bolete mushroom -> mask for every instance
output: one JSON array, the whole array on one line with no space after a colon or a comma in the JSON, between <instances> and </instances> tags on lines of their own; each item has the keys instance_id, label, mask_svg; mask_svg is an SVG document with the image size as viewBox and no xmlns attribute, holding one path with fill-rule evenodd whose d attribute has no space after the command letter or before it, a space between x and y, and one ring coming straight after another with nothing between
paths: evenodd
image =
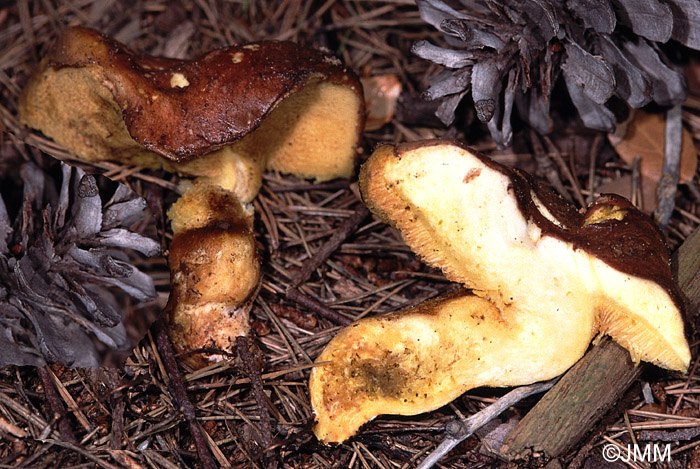
<instances>
[{"instance_id":1,"label":"bolete mushroom","mask_svg":"<svg viewBox=\"0 0 700 469\"><path fill-rule=\"evenodd\" d=\"M634 361L644 360L672 370L686 371L690 358L679 293L673 284L666 245L654 223L626 200L617 196L604 196L580 214L550 190L518 170L507 168L452 141L439 140L378 148L361 169L360 184L364 200L373 212L400 230L406 243L428 264L442 269L446 277L470 289L383 317L363 319L342 330L325 348L311 373L310 394L317 421L315 433L323 442L340 442L353 435L362 424L380 414L412 415L438 408L472 388L482 386L509 386L527 384L557 376L579 360L596 334L607 334L630 351Z\"/></svg>"},{"instance_id":2,"label":"bolete mushroom","mask_svg":"<svg viewBox=\"0 0 700 469\"><path fill-rule=\"evenodd\" d=\"M360 80L334 56L290 42L268 41L217 49L191 61L154 57L134 52L122 44L88 28L72 27L60 37L29 82L20 99L19 108L21 122L44 133L82 159L94 161L113 160L148 167L160 167L188 176L201 177L235 193L242 202L251 202L260 187L262 171L266 168L321 181L352 176L356 159L356 150L364 123L364 104Z\"/></svg>"},{"instance_id":3,"label":"bolete mushroom","mask_svg":"<svg viewBox=\"0 0 700 469\"><path fill-rule=\"evenodd\" d=\"M109 160L171 171L196 179L169 211L174 233L170 259L172 293L166 311L174 346L180 352L199 347L229 349L235 336L248 333L247 311L259 283L260 269L252 228L253 210L247 207L259 190L265 168L321 181L352 176L364 120L364 104L360 80L331 55L289 42L269 41L217 49L189 62L140 54L93 30L74 26L60 37L29 82L19 101L20 121L48 135L80 159L95 161ZM201 366L209 360L199 356L190 356L190 365Z\"/></svg>"}]
</instances>

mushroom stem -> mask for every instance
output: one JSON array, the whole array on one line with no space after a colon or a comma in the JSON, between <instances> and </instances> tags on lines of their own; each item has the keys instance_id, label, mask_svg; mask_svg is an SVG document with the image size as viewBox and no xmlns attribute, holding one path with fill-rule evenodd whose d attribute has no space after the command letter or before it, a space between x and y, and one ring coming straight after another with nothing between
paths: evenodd
<instances>
[{"instance_id":1,"label":"mushroom stem","mask_svg":"<svg viewBox=\"0 0 700 469\"><path fill-rule=\"evenodd\" d=\"M253 231L253 212L240 203L232 193L203 182L197 182L188 188L168 212L173 228L173 239L170 246L169 263L171 274L171 293L164 314L170 336L177 349L189 351L204 348L234 349L236 336L245 336L248 332L248 314L260 282L261 269ZM206 359L200 354L190 354L183 360L197 369L218 357L210 357Z\"/></svg>"},{"instance_id":2,"label":"mushroom stem","mask_svg":"<svg viewBox=\"0 0 700 469\"><path fill-rule=\"evenodd\" d=\"M523 312L513 307L501 311L490 301L462 291L448 296L426 302L412 309L381 317L363 319L342 330L329 344L317 360L320 365L311 371L310 392L318 423L314 430L320 440L327 443L345 441L364 423L381 414L413 415L433 410L450 402L469 389L481 386L509 386L527 384L556 377L570 367L585 351L592 337L594 318L592 314L575 322L553 310L547 310L533 318L522 320Z\"/></svg>"}]
</instances>

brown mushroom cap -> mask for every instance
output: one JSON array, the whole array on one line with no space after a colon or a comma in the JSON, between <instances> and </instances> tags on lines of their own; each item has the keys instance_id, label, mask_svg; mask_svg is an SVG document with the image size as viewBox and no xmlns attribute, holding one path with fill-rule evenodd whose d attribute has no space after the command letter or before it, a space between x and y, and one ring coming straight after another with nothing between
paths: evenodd
<instances>
[{"instance_id":1,"label":"brown mushroom cap","mask_svg":"<svg viewBox=\"0 0 700 469\"><path fill-rule=\"evenodd\" d=\"M270 41L218 49L191 61L167 59L140 54L90 28L72 27L63 34L28 85L20 100L20 117L24 123L43 132L83 159L123 161L150 167L161 166L192 176L206 176L248 201L256 194L261 172L264 167L320 180L351 176L356 159L356 150L364 120L364 105L360 80L334 57L290 42ZM204 163L194 163L192 159L204 157Z\"/></svg>"},{"instance_id":2,"label":"brown mushroom cap","mask_svg":"<svg viewBox=\"0 0 700 469\"><path fill-rule=\"evenodd\" d=\"M268 41L214 50L192 61L166 59L137 53L116 41L88 28L72 27L61 36L26 87L19 102L20 120L57 141L79 158L93 161L110 160L176 172L197 178L168 212L174 234L170 249L171 295L165 313L173 343L180 352L201 348L231 349L235 337L248 333L248 313L260 281L260 265L252 229L253 213L244 206L256 196L262 182L262 170L271 169L321 181L352 176L364 121L364 102L360 80L331 55L287 42ZM213 357L187 355L190 365L199 367Z\"/></svg>"},{"instance_id":3,"label":"brown mushroom cap","mask_svg":"<svg viewBox=\"0 0 700 469\"><path fill-rule=\"evenodd\" d=\"M373 211L400 230L407 244L429 264L442 269L447 277L472 289L472 294L462 293L427 302L413 309L377 318L363 319L342 330L319 356L308 386L317 421L314 431L323 442L340 442L352 435L364 422L382 413L410 415L438 408L472 387L523 385L561 374L581 357L596 333L608 334L629 350L634 360L646 360L669 369L686 371L690 358L678 293L672 281L668 253L661 234L651 221L621 197L605 196L581 214L526 175L502 166L454 142L441 140L378 148L361 169L360 185L364 200Z\"/></svg>"}]
</instances>

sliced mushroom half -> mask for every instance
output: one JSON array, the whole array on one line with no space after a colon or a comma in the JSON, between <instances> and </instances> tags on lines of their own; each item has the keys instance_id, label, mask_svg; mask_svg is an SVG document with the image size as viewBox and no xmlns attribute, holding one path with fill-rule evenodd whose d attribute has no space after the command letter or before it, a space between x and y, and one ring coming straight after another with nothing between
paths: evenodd
<instances>
[{"instance_id":1,"label":"sliced mushroom half","mask_svg":"<svg viewBox=\"0 0 700 469\"><path fill-rule=\"evenodd\" d=\"M557 376L579 360L596 334L608 334L630 351L632 359L648 361L673 370L686 371L690 361L680 297L672 281L668 250L655 223L619 196L603 196L582 214L524 173L504 167L456 143L440 140L379 148L362 167L360 181L363 197L373 212L400 230L406 242L426 263L442 269L448 279L461 283L471 291L427 302L415 308L384 317L363 319L341 331L319 356L310 381L310 395L317 419L316 434L323 442L340 442L354 434L361 424L380 414L412 415L441 407L472 387L523 385Z\"/></svg>"}]
</instances>

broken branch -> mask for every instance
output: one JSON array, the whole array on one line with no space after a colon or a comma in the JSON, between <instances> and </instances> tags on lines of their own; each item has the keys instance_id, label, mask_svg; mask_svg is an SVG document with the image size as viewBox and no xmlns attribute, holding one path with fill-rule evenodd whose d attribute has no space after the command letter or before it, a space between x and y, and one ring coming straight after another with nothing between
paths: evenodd
<instances>
[{"instance_id":1,"label":"broken branch","mask_svg":"<svg viewBox=\"0 0 700 469\"><path fill-rule=\"evenodd\" d=\"M205 469L215 469L217 466L210 452L201 428L196 419L196 413L195 408L187 395L186 388L175 358L172 345L169 338L162 319L159 319L154 325L154 329L157 347L162 359L169 378L168 386L189 426L190 432L194 440L198 455L201 461L202 465Z\"/></svg>"},{"instance_id":2,"label":"broken branch","mask_svg":"<svg viewBox=\"0 0 700 469\"><path fill-rule=\"evenodd\" d=\"M468 418L461 420L456 420L449 423L446 429L447 433L446 437L440 444L418 467L418 469L428 469L432 467L443 457L456 446L470 436L477 430L492 420L510 407L529 396L548 390L555 384L556 379L517 388L497 400L491 405L474 414ZM452 424L455 422L459 425L456 429Z\"/></svg>"},{"instance_id":3,"label":"broken branch","mask_svg":"<svg viewBox=\"0 0 700 469\"><path fill-rule=\"evenodd\" d=\"M341 225L311 258L307 260L299 271L292 277L291 284L292 288L298 287L308 280L316 269L326 261L332 253L336 251L343 242L357 229L359 225L369 214L369 209L362 204L351 216L344 221Z\"/></svg>"}]
</instances>

